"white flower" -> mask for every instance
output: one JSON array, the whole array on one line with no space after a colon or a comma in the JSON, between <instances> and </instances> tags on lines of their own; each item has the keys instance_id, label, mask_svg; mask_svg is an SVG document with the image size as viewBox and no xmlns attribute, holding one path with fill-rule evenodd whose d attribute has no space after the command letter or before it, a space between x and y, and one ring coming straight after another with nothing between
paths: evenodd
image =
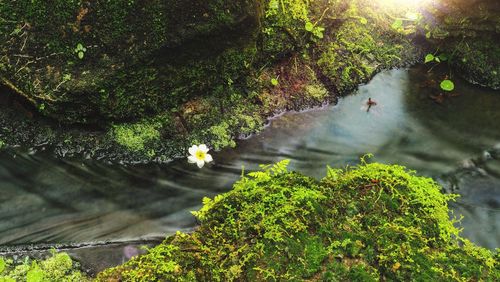
<instances>
[{"instance_id":1,"label":"white flower","mask_svg":"<svg viewBox=\"0 0 500 282\"><path fill-rule=\"evenodd\" d=\"M213 161L212 155L208 154L209 150L205 144L198 145L200 146L194 145L188 149L190 156L188 156L188 162L191 163L196 163L199 168L203 168L204 164Z\"/></svg>"}]
</instances>

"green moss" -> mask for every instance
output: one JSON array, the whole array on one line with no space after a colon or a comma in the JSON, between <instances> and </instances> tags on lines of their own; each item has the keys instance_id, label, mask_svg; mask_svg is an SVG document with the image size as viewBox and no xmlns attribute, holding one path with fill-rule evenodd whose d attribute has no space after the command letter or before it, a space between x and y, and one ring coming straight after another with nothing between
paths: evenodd
<instances>
[{"instance_id":1,"label":"green moss","mask_svg":"<svg viewBox=\"0 0 500 282\"><path fill-rule=\"evenodd\" d=\"M307 96L312 98L317 101L320 102L324 101L327 96L329 95L328 90L324 89L326 88L320 84L310 84L305 87L306 94Z\"/></svg>"},{"instance_id":2,"label":"green moss","mask_svg":"<svg viewBox=\"0 0 500 282\"><path fill-rule=\"evenodd\" d=\"M404 57L404 53L414 49L408 40L401 36L390 30L386 30L384 35L383 27L369 23L364 25L357 17L347 20L334 35L335 39L325 44L322 48L317 64L323 74L332 81L335 86L341 93L345 93L371 78L375 71L379 69L395 65ZM392 32L392 39L390 35Z\"/></svg>"},{"instance_id":3,"label":"green moss","mask_svg":"<svg viewBox=\"0 0 500 282\"><path fill-rule=\"evenodd\" d=\"M448 47L450 52L454 54L450 64L460 71L457 72L472 82L495 89L500 89L500 46L493 37L486 37L481 39L473 38L466 40L462 40Z\"/></svg>"},{"instance_id":4,"label":"green moss","mask_svg":"<svg viewBox=\"0 0 500 282\"><path fill-rule=\"evenodd\" d=\"M169 109L173 109L190 98L208 92L225 79L238 77L244 74L255 53L255 33L258 25L256 0L227 1L223 0L195 1L159 0L147 1L125 0L94 2L74 0L48 4L41 1L21 0L0 5L0 17L3 23L0 27L0 52L5 55L0 58L0 77L10 83L17 92L36 107L44 105L43 114L68 123L100 123L104 120L124 120L137 119ZM86 46L85 56L80 60L73 50L79 44Z\"/></svg>"},{"instance_id":5,"label":"green moss","mask_svg":"<svg viewBox=\"0 0 500 282\"><path fill-rule=\"evenodd\" d=\"M81 282L90 281L90 279L84 274L78 270L79 265L72 260L67 253L57 253L53 252L51 256L44 260L30 260L28 257L22 264L16 265L9 259L5 260L0 257L0 265L2 261L6 264L4 269L0 268L0 281L8 282L13 281L38 281L43 282L47 281L74 282Z\"/></svg>"},{"instance_id":6,"label":"green moss","mask_svg":"<svg viewBox=\"0 0 500 282\"><path fill-rule=\"evenodd\" d=\"M232 135L231 131L229 129L229 124L226 122L219 123L221 124L211 126L207 131L207 133L212 136L210 136L211 143L210 144L217 150L221 149L225 147L235 147L236 145L234 138Z\"/></svg>"},{"instance_id":7,"label":"green moss","mask_svg":"<svg viewBox=\"0 0 500 282\"><path fill-rule=\"evenodd\" d=\"M131 124L113 125L113 135L117 143L135 152L144 150L147 143L153 141L158 141L160 138L160 132L161 124L148 121L139 122Z\"/></svg>"},{"instance_id":8,"label":"green moss","mask_svg":"<svg viewBox=\"0 0 500 282\"><path fill-rule=\"evenodd\" d=\"M279 58L286 54L304 47L308 41L306 37L307 33L304 27L306 22L309 22L310 1L305 0L267 0L263 2L264 9L263 24L261 36L262 42L261 49L264 57Z\"/></svg>"},{"instance_id":9,"label":"green moss","mask_svg":"<svg viewBox=\"0 0 500 282\"><path fill-rule=\"evenodd\" d=\"M403 167L394 165L368 164L363 161L362 165L345 169L329 169L326 177L320 181L286 170L287 161L271 166L263 166L263 170L250 173L234 184L233 191L217 196L213 199L205 198L201 210L193 213L201 223L201 227L191 234L178 233L145 255L133 259L127 263L99 274L97 281L119 280L132 281L226 281L243 280L262 281L273 280L302 281L306 279L332 281L426 281L430 280L445 281L500 280L500 271L498 257L460 237L455 220L449 218L448 202L457 196L442 194L438 185L431 179L417 176Z\"/></svg>"}]
</instances>

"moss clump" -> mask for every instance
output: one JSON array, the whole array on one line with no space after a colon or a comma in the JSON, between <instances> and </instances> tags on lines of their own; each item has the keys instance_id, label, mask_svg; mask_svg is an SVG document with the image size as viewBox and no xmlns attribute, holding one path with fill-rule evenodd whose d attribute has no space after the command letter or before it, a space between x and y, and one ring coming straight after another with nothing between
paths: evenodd
<instances>
[{"instance_id":1,"label":"moss clump","mask_svg":"<svg viewBox=\"0 0 500 282\"><path fill-rule=\"evenodd\" d=\"M27 259L21 264L15 265L12 260L0 258L0 281L4 282L25 281L36 281L42 282L49 281L72 282L83 282L90 281L90 279L78 269L79 265L73 261L67 253L57 253L53 252L50 258L41 261Z\"/></svg>"},{"instance_id":2,"label":"moss clump","mask_svg":"<svg viewBox=\"0 0 500 282\"><path fill-rule=\"evenodd\" d=\"M161 124L149 122L149 121L140 122L131 124L113 125L113 134L116 142L121 145L134 152L141 151L145 149L146 143L153 141L158 141L160 138L160 132Z\"/></svg>"},{"instance_id":3,"label":"moss clump","mask_svg":"<svg viewBox=\"0 0 500 282\"><path fill-rule=\"evenodd\" d=\"M497 281L500 277L498 255L494 256L490 251L476 246L460 236L454 220L450 220L447 203L457 195L443 195L438 185L431 179L417 176L403 167L379 164L368 164L363 161L362 165L341 170L328 168L326 177L320 181L286 170L287 161L271 166L264 166L262 171L250 173L235 184L233 190L212 199L205 198L203 207L194 214L202 225L192 234L178 233L144 255L133 259L127 263L99 274L96 281L232 281L236 280L261 281L276 280L291 281L314 280L337 281L384 281L388 280L407 281L469 281L486 280Z\"/></svg>"},{"instance_id":4,"label":"moss clump","mask_svg":"<svg viewBox=\"0 0 500 282\"><path fill-rule=\"evenodd\" d=\"M374 3L369 3L365 1L351 1L339 19L344 21L340 27L327 35L329 39L320 45L316 60L319 69L335 88L342 94L352 90L360 84L370 79L376 71L385 68L392 67L416 56L418 50L411 41L411 37L391 27L392 18L380 16Z\"/></svg>"}]
</instances>

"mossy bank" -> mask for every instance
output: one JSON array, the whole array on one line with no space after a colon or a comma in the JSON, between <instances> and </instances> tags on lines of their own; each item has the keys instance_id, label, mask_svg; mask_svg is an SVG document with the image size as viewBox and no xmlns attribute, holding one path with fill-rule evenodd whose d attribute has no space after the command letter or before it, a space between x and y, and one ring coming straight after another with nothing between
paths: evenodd
<instances>
[{"instance_id":1,"label":"mossy bank","mask_svg":"<svg viewBox=\"0 0 500 282\"><path fill-rule=\"evenodd\" d=\"M396 29L391 26L393 18L406 11L389 10L390 16L378 12L379 4L364 0L342 1L269 0L263 1L218 1L214 0L200 6L184 0L186 6L194 5L195 10L182 7L163 13L169 1L155 1L153 6L144 6L141 1L120 1L121 5L101 2L70 1L59 5L55 17L38 16L44 12L56 13L52 7L25 1L26 7L13 2L1 7L0 14L6 21L0 32L4 43L0 45L2 56L0 75L11 94L10 105L0 112L2 116L1 138L7 145L54 151L57 156L90 158L121 162L162 162L185 154L185 148L194 143L208 143L214 150L235 145L235 139L260 131L270 116L288 110L299 110L331 102L372 77L378 70L411 64L420 60L422 53L412 40L418 34L411 23ZM28 116L19 116L20 110Z\"/></svg>"}]
</instances>

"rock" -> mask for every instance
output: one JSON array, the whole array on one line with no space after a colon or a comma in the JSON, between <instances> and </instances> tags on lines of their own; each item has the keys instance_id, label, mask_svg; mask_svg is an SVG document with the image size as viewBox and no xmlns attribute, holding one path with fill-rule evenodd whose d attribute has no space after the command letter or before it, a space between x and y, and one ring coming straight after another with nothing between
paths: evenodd
<instances>
[{"instance_id":1,"label":"rock","mask_svg":"<svg viewBox=\"0 0 500 282\"><path fill-rule=\"evenodd\" d=\"M426 26L426 32L432 45L451 56L449 62L452 67L457 70L457 73L470 82L494 89L500 89L500 2L495 0L444 0L429 7L426 14L432 18Z\"/></svg>"},{"instance_id":2,"label":"rock","mask_svg":"<svg viewBox=\"0 0 500 282\"><path fill-rule=\"evenodd\" d=\"M240 75L245 69L245 63L250 61L255 52L255 33L259 25L259 8L257 0L209 0L205 1L185 0L154 0L150 1L130 0L104 1L60 1L56 4L39 1L22 0L4 2L0 7L0 81L16 92L45 115L66 123L95 123L105 121L137 118L175 107L192 96L201 95L216 84L223 83Z\"/></svg>"}]
</instances>

